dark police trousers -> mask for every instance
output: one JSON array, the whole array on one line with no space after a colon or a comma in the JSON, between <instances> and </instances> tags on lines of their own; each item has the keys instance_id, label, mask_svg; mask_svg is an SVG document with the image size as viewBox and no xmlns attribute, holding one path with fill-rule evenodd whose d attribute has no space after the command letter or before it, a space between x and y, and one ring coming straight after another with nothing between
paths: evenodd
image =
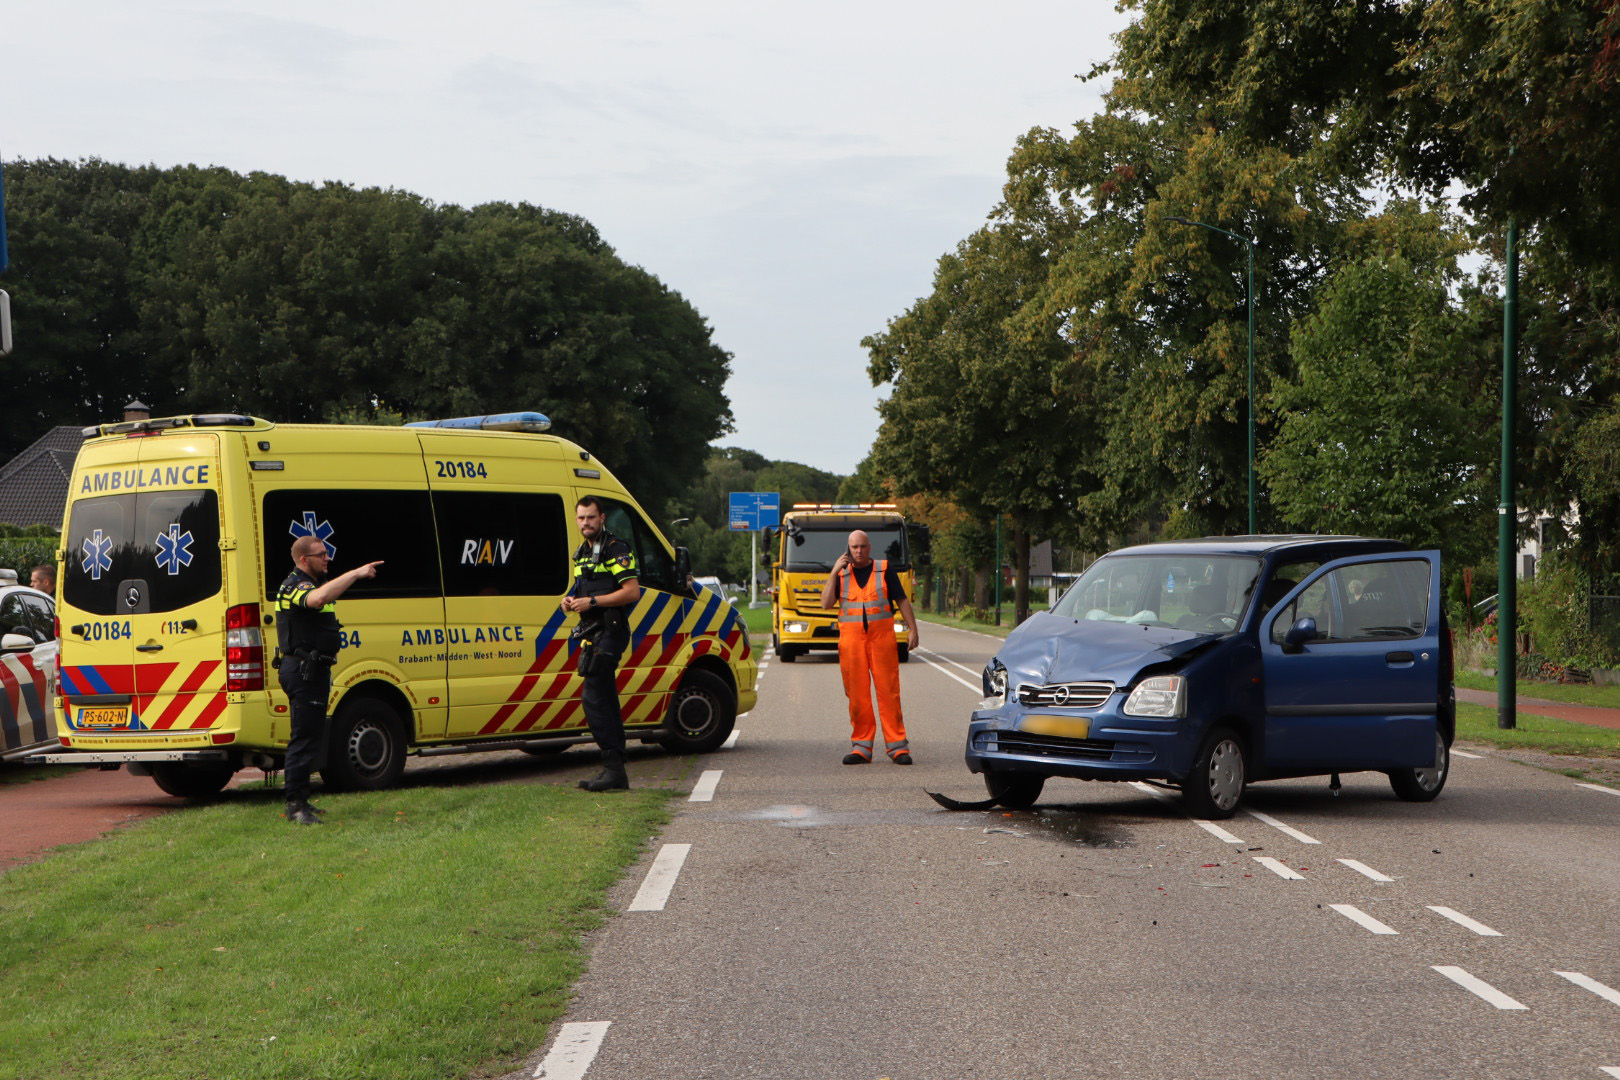
<instances>
[{"instance_id":1,"label":"dark police trousers","mask_svg":"<svg viewBox=\"0 0 1620 1080\"><path fill-rule=\"evenodd\" d=\"M617 685L616 670L625 644L620 635L605 634L600 637L601 648L588 641L582 642L579 653L583 680L582 703L587 725L594 739L604 754L613 753L622 761L626 743Z\"/></svg>"},{"instance_id":2,"label":"dark police trousers","mask_svg":"<svg viewBox=\"0 0 1620 1080\"><path fill-rule=\"evenodd\" d=\"M289 698L291 715L290 736L284 760L285 796L288 803L307 801L312 773L323 768L326 762L327 721L326 711L330 688L330 665L284 656L279 669L279 681Z\"/></svg>"}]
</instances>

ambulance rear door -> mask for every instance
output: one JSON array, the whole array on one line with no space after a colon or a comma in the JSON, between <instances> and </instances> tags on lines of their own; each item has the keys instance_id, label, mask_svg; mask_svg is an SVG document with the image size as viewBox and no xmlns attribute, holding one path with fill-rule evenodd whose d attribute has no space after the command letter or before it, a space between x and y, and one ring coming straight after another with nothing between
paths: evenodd
<instances>
[{"instance_id":1,"label":"ambulance rear door","mask_svg":"<svg viewBox=\"0 0 1620 1080\"><path fill-rule=\"evenodd\" d=\"M561 480L567 473L560 445L554 438L510 433L447 433L424 431L419 438L432 494L444 590L446 652L450 708L447 735L452 738L537 735L583 724L575 707L580 687L569 660L568 633L575 621L561 610L560 601L570 584L572 500Z\"/></svg>"},{"instance_id":2,"label":"ambulance rear door","mask_svg":"<svg viewBox=\"0 0 1620 1080\"><path fill-rule=\"evenodd\" d=\"M225 712L227 683L225 586L221 545L221 471L218 434L186 432L135 437L88 446L82 451L64 533L61 690L66 706L66 734L76 736L120 735L137 742L161 737L162 746L203 748L214 744L208 731Z\"/></svg>"}]
</instances>

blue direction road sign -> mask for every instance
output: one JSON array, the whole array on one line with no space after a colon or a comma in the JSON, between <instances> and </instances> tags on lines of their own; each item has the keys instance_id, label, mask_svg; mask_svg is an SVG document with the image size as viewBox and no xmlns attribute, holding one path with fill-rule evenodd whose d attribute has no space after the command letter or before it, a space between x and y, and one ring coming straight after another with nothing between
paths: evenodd
<instances>
[{"instance_id":1,"label":"blue direction road sign","mask_svg":"<svg viewBox=\"0 0 1620 1080\"><path fill-rule=\"evenodd\" d=\"M729 497L729 530L734 531L757 531L767 527L777 526L780 522L780 510L779 493L769 492L730 492Z\"/></svg>"}]
</instances>

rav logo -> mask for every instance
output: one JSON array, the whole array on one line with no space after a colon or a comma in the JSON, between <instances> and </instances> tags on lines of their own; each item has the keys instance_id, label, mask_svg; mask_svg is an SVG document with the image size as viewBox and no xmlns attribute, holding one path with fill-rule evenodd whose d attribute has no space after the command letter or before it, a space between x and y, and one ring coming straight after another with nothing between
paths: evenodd
<instances>
[{"instance_id":1,"label":"rav logo","mask_svg":"<svg viewBox=\"0 0 1620 1080\"><path fill-rule=\"evenodd\" d=\"M509 562L512 551L515 546L515 540L464 539L460 562L464 565L505 565Z\"/></svg>"}]
</instances>

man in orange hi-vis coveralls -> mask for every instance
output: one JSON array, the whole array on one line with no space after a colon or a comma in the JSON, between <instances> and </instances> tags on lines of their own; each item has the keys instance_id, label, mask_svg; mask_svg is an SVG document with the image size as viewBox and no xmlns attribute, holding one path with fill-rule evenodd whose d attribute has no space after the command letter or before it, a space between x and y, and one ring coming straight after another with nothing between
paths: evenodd
<instances>
[{"instance_id":1,"label":"man in orange hi-vis coveralls","mask_svg":"<svg viewBox=\"0 0 1620 1080\"><path fill-rule=\"evenodd\" d=\"M877 722L873 710L872 692L874 685L887 753L894 764L912 765L901 707L897 647L894 623L894 605L899 607L908 631L908 649L916 650L919 640L918 624L898 573L884 560L872 560L870 538L860 529L849 534L847 554L841 555L831 570L820 601L823 608L839 607L839 658L852 726L852 750L843 760L843 764L862 764L872 760Z\"/></svg>"}]
</instances>

